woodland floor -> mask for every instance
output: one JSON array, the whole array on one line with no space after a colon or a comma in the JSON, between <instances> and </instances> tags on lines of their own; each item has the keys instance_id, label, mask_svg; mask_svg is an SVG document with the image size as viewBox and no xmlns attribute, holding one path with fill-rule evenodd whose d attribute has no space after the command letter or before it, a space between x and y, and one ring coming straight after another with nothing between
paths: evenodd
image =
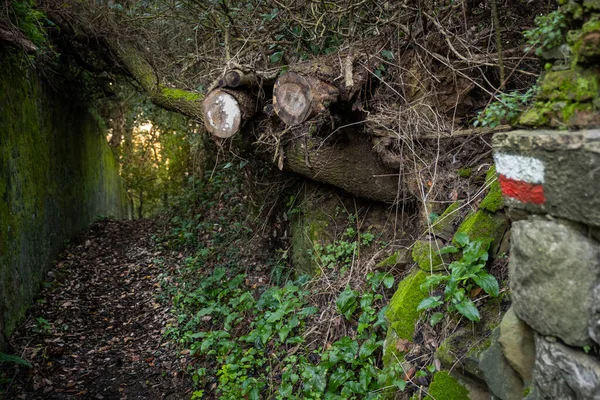
<instances>
[{"instance_id":1,"label":"woodland floor","mask_svg":"<svg viewBox=\"0 0 600 400\"><path fill-rule=\"evenodd\" d=\"M167 260L167 265L178 263L179 258L163 254L153 245L152 236L158 229L153 222L145 220L125 221L106 220L94 224L91 229L68 246L58 259L54 269L49 273L43 290L34 306L29 310L27 320L11 338L12 354L16 354L31 362L33 368L4 367L3 373L9 384L5 399L180 399L189 398L192 385L188 376L182 372L185 362L169 342L164 339L163 332L169 316L169 306L157 302L156 294L160 287L159 278L160 268L153 260L159 256Z\"/></svg>"}]
</instances>

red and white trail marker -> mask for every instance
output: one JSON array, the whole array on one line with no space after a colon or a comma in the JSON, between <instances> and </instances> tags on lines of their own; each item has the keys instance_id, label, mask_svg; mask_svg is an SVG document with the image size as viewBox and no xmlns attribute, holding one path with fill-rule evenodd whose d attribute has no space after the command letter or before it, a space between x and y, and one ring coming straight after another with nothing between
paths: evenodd
<instances>
[{"instance_id":1,"label":"red and white trail marker","mask_svg":"<svg viewBox=\"0 0 600 400\"><path fill-rule=\"evenodd\" d=\"M512 155L503 153L496 153L494 157L496 165L496 170L499 174L499 181L504 196L516 199L524 203L531 203L539 205L544 204L546 200L543 187L544 181L544 164L539 160L532 157Z\"/></svg>"}]
</instances>

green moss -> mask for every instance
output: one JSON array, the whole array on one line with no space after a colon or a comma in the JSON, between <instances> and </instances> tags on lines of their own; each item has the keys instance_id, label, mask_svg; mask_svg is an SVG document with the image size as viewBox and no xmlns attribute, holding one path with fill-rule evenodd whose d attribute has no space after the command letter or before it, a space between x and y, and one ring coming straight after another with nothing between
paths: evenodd
<instances>
[{"instance_id":1,"label":"green moss","mask_svg":"<svg viewBox=\"0 0 600 400\"><path fill-rule=\"evenodd\" d=\"M161 92L166 98L172 101L182 99L188 101L198 101L202 100L203 96L201 94L179 89L174 88L162 87Z\"/></svg>"},{"instance_id":2,"label":"green moss","mask_svg":"<svg viewBox=\"0 0 600 400\"><path fill-rule=\"evenodd\" d=\"M600 86L598 80L598 74L589 70L570 69L562 71L553 71L547 72L540 86L538 98L544 100L556 101L561 100L580 102L591 100L597 97Z\"/></svg>"},{"instance_id":3,"label":"green moss","mask_svg":"<svg viewBox=\"0 0 600 400\"><path fill-rule=\"evenodd\" d=\"M499 182L496 176L496 170L494 165L488 171L486 177L486 185L491 183L488 194L485 197L480 204L480 208L489 211L493 213L499 210L504 207L504 200Z\"/></svg>"},{"instance_id":4,"label":"green moss","mask_svg":"<svg viewBox=\"0 0 600 400\"><path fill-rule=\"evenodd\" d=\"M425 398L428 400L469 400L469 391L447 372L445 371L440 371L435 374L432 382L429 387L428 391L429 395Z\"/></svg>"},{"instance_id":5,"label":"green moss","mask_svg":"<svg viewBox=\"0 0 600 400\"><path fill-rule=\"evenodd\" d=\"M550 118L548 114L553 111L549 108L548 108L545 102L538 102L540 101L534 103L532 107L531 107L523 113L519 119L519 125L529 126L533 127L537 127L547 125L550 123Z\"/></svg>"},{"instance_id":6,"label":"green moss","mask_svg":"<svg viewBox=\"0 0 600 400\"><path fill-rule=\"evenodd\" d=\"M477 240L489 243L492 243L499 240L501 236L504 232L508 223L506 217L499 215L494 215L484 210L479 210L466 218L456 231L458 232L464 233L473 241ZM455 240L453 238L453 243L457 244Z\"/></svg>"},{"instance_id":7,"label":"green moss","mask_svg":"<svg viewBox=\"0 0 600 400\"><path fill-rule=\"evenodd\" d=\"M85 105L56 95L54 90L48 90L33 70L23 69L18 61L2 59L0 81L0 174L3 178L0 184L0 279L0 330L9 335L25 312L40 286L44 275L65 240L72 237L100 215L125 216L127 211L127 198L118 175L118 166L105 139L105 132L99 131L97 122L89 113Z\"/></svg>"},{"instance_id":8,"label":"green moss","mask_svg":"<svg viewBox=\"0 0 600 400\"><path fill-rule=\"evenodd\" d=\"M458 170L457 175L460 177L465 178L469 178L472 174L473 169L469 167L467 168L462 168Z\"/></svg>"},{"instance_id":9,"label":"green moss","mask_svg":"<svg viewBox=\"0 0 600 400\"><path fill-rule=\"evenodd\" d=\"M435 246L436 242L432 242L425 240L419 240L414 243L412 250L412 258L422 270L427 272L444 270L444 261L438 250Z\"/></svg>"},{"instance_id":10,"label":"green moss","mask_svg":"<svg viewBox=\"0 0 600 400\"><path fill-rule=\"evenodd\" d=\"M523 398L527 397L531 392L532 391L532 387L530 386L528 386L523 389Z\"/></svg>"},{"instance_id":11,"label":"green moss","mask_svg":"<svg viewBox=\"0 0 600 400\"><path fill-rule=\"evenodd\" d=\"M419 287L425 282L427 274L420 270L416 270L411 273L399 283L397 290L391 300L387 311L385 315L391 327L400 339L412 340L414 333L416 324L421 314L417 309L420 302L429 295Z\"/></svg>"},{"instance_id":12,"label":"green moss","mask_svg":"<svg viewBox=\"0 0 600 400\"><path fill-rule=\"evenodd\" d=\"M320 269L316 260L321 256L317 252L315 245L319 244L323 246L332 243L334 239L333 235L328 228L330 219L329 215L335 215L335 200L319 201L306 197L298 207L299 212L294 217L291 222L291 232L292 262L296 271L300 274L307 274L314 275L320 273Z\"/></svg>"}]
</instances>

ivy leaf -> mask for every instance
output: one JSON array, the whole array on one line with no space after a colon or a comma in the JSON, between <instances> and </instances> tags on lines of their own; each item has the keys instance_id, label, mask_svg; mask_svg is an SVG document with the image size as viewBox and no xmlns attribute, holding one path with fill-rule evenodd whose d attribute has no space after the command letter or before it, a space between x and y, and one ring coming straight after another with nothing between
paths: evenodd
<instances>
[{"instance_id":1,"label":"ivy leaf","mask_svg":"<svg viewBox=\"0 0 600 400\"><path fill-rule=\"evenodd\" d=\"M455 253L459 252L458 248L457 248L454 246L446 246L442 248L441 248L439 252L441 254Z\"/></svg>"},{"instance_id":2,"label":"ivy leaf","mask_svg":"<svg viewBox=\"0 0 600 400\"><path fill-rule=\"evenodd\" d=\"M345 290L341 293L336 300L336 306L339 312L346 317L347 321L351 319L352 315L357 308L357 299L360 294L356 291L351 289L350 286L346 286Z\"/></svg>"},{"instance_id":3,"label":"ivy leaf","mask_svg":"<svg viewBox=\"0 0 600 400\"><path fill-rule=\"evenodd\" d=\"M464 298L462 302L455 304L457 311L471 321L476 322L480 321L480 315L478 310L474 303L468 298Z\"/></svg>"},{"instance_id":4,"label":"ivy leaf","mask_svg":"<svg viewBox=\"0 0 600 400\"><path fill-rule=\"evenodd\" d=\"M455 234L454 239L460 246L465 247L470 241L467 234L463 232L459 232Z\"/></svg>"},{"instance_id":5,"label":"ivy leaf","mask_svg":"<svg viewBox=\"0 0 600 400\"><path fill-rule=\"evenodd\" d=\"M329 380L328 391L330 393L336 393L338 388L348 380L354 377L354 373L351 371L344 368L340 366L336 370L332 372Z\"/></svg>"},{"instance_id":6,"label":"ivy leaf","mask_svg":"<svg viewBox=\"0 0 600 400\"><path fill-rule=\"evenodd\" d=\"M489 273L483 272L473 278L476 284L484 290L488 294L493 297L497 297L499 294L499 286L497 281L495 277Z\"/></svg>"},{"instance_id":7,"label":"ivy leaf","mask_svg":"<svg viewBox=\"0 0 600 400\"><path fill-rule=\"evenodd\" d=\"M437 307L443 304L443 303L444 302L440 301L440 296L433 296L427 298L420 302L420 303L417 308L417 312L423 310Z\"/></svg>"},{"instance_id":8,"label":"ivy leaf","mask_svg":"<svg viewBox=\"0 0 600 400\"><path fill-rule=\"evenodd\" d=\"M25 366L29 368L33 368L31 364L26 360L22 358L15 355L11 355L0 352L0 363L3 362L9 362L14 363Z\"/></svg>"},{"instance_id":9,"label":"ivy leaf","mask_svg":"<svg viewBox=\"0 0 600 400\"><path fill-rule=\"evenodd\" d=\"M282 58L284 53L283 51L279 51L274 53L270 56L270 62L273 63L278 63Z\"/></svg>"},{"instance_id":10,"label":"ivy leaf","mask_svg":"<svg viewBox=\"0 0 600 400\"><path fill-rule=\"evenodd\" d=\"M444 318L444 314L440 312L436 312L431 316L430 323L432 327L434 326L440 321Z\"/></svg>"},{"instance_id":11,"label":"ivy leaf","mask_svg":"<svg viewBox=\"0 0 600 400\"><path fill-rule=\"evenodd\" d=\"M365 341L364 341L360 348L359 353L359 358L360 360L364 360L368 358L370 356L382 345L381 341L378 342L374 340L376 339L371 338Z\"/></svg>"},{"instance_id":12,"label":"ivy leaf","mask_svg":"<svg viewBox=\"0 0 600 400\"><path fill-rule=\"evenodd\" d=\"M382 50L381 53L381 55L385 58L390 61L394 60L394 56L392 51L386 50Z\"/></svg>"},{"instance_id":13,"label":"ivy leaf","mask_svg":"<svg viewBox=\"0 0 600 400\"><path fill-rule=\"evenodd\" d=\"M393 287L395 280L393 276L389 275L387 275L383 280L383 284L385 288L389 289Z\"/></svg>"}]
</instances>

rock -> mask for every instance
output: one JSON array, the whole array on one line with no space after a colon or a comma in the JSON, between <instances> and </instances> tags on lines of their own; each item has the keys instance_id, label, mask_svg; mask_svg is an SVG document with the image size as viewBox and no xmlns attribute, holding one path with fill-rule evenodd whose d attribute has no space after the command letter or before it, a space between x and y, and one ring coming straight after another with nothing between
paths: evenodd
<instances>
[{"instance_id":1,"label":"rock","mask_svg":"<svg viewBox=\"0 0 600 400\"><path fill-rule=\"evenodd\" d=\"M600 344L600 283L597 283L593 289L592 294L588 323L588 332L590 336L596 343Z\"/></svg>"},{"instance_id":2,"label":"rock","mask_svg":"<svg viewBox=\"0 0 600 400\"><path fill-rule=\"evenodd\" d=\"M533 330L517 317L511 307L504 316L500 325L500 333L499 342L502 347L504 355L512 367L520 376L523 381L527 384L531 381L535 358L535 344Z\"/></svg>"},{"instance_id":3,"label":"rock","mask_svg":"<svg viewBox=\"0 0 600 400\"><path fill-rule=\"evenodd\" d=\"M482 353L479 367L482 371L491 393L496 397L502 400L514 400L522 398L524 385L517 373L511 366L506 358L498 341L500 334L500 329L496 328L492 335L492 341L490 347Z\"/></svg>"},{"instance_id":4,"label":"rock","mask_svg":"<svg viewBox=\"0 0 600 400\"><path fill-rule=\"evenodd\" d=\"M471 241L479 240L485 242L490 243L490 253L493 255L497 254L497 251L501 243L502 238L509 225L508 218L502 214L492 214L484 210L479 210L466 218L459 227L456 233L465 233Z\"/></svg>"},{"instance_id":5,"label":"rock","mask_svg":"<svg viewBox=\"0 0 600 400\"><path fill-rule=\"evenodd\" d=\"M483 339L477 335L466 329L460 329L445 339L440 345L436 351L435 355L444 368L451 369L477 378L483 381L484 377L482 372L479 368L479 358L482 352L490 346L491 342L489 339Z\"/></svg>"},{"instance_id":6,"label":"rock","mask_svg":"<svg viewBox=\"0 0 600 400\"><path fill-rule=\"evenodd\" d=\"M429 387L428 392L429 395L424 399L428 400L469 400L469 391L447 372L445 371L440 371L435 374L432 382Z\"/></svg>"},{"instance_id":7,"label":"rock","mask_svg":"<svg viewBox=\"0 0 600 400\"><path fill-rule=\"evenodd\" d=\"M597 183L600 178L600 172L597 168L600 163L600 129L591 130L571 131L540 130L536 131L516 131L495 134L493 138L494 158L508 155L521 157L531 163L541 163L540 185L543 192L542 202L534 203L518 197L527 193L522 190L517 193L509 193L502 185L506 203L511 208L516 208L535 213L547 213L574 221L579 221L591 226L600 227L600 187ZM499 174L507 176L514 164L502 166L497 163L496 167Z\"/></svg>"},{"instance_id":8,"label":"rock","mask_svg":"<svg viewBox=\"0 0 600 400\"><path fill-rule=\"evenodd\" d=\"M443 243L438 240L433 241L425 240L419 240L414 243L412 251L412 257L422 271L429 272L441 271L445 270L445 264L449 264L451 258L449 254L443 255L439 254L439 250L444 247Z\"/></svg>"},{"instance_id":9,"label":"rock","mask_svg":"<svg viewBox=\"0 0 600 400\"><path fill-rule=\"evenodd\" d=\"M576 229L557 222L533 218L528 221L518 221L513 224L512 235L511 256L509 266L513 305L516 315L537 331L544 335L560 337L567 344L575 346L586 346L592 343L588 330L592 292L600 271L599 246Z\"/></svg>"},{"instance_id":10,"label":"rock","mask_svg":"<svg viewBox=\"0 0 600 400\"><path fill-rule=\"evenodd\" d=\"M439 346L435 354L442 365L445 368L482 381L485 380L483 374L479 367L481 353L491 346L491 334L493 329L500 323L502 316L501 308L504 300L501 296L490 300L480 309L481 321L473 326L473 329L461 328L446 338Z\"/></svg>"},{"instance_id":11,"label":"rock","mask_svg":"<svg viewBox=\"0 0 600 400\"><path fill-rule=\"evenodd\" d=\"M388 309L385 315L390 326L395 332L399 339L403 339L412 341L416 324L421 314L417 309L420 302L428 296L427 292L422 290L420 287L425 281L427 274L420 270L415 270L403 279L399 284L396 292L390 301Z\"/></svg>"},{"instance_id":12,"label":"rock","mask_svg":"<svg viewBox=\"0 0 600 400\"><path fill-rule=\"evenodd\" d=\"M594 71L569 69L562 71L551 71L547 72L540 85L538 96L539 100L559 101L563 100L567 101L582 102L592 100L597 97L600 86L598 80L598 76Z\"/></svg>"},{"instance_id":13,"label":"rock","mask_svg":"<svg viewBox=\"0 0 600 400\"><path fill-rule=\"evenodd\" d=\"M405 267L409 265L412 261L411 253L407 248L403 248L393 253L391 256L390 256L380 262L376 266L379 268L386 269L390 269L394 267Z\"/></svg>"},{"instance_id":14,"label":"rock","mask_svg":"<svg viewBox=\"0 0 600 400\"><path fill-rule=\"evenodd\" d=\"M534 375L533 394L532 398L538 400L565 400L576 399L595 400L600 399L600 363L596 357L586 354L582 351L570 348L551 338L545 338L536 334L536 361Z\"/></svg>"},{"instance_id":15,"label":"rock","mask_svg":"<svg viewBox=\"0 0 600 400\"><path fill-rule=\"evenodd\" d=\"M571 48L567 44L563 44L552 48L551 49L542 51L541 57L546 60L562 60L569 59L571 55Z\"/></svg>"},{"instance_id":16,"label":"rock","mask_svg":"<svg viewBox=\"0 0 600 400\"><path fill-rule=\"evenodd\" d=\"M490 185L488 194L486 196L482 201L479 206L480 208L488 211L494 213L504 207L504 200L502 194L500 185L498 180L496 176L496 170L494 165L488 171L486 177L486 185Z\"/></svg>"},{"instance_id":17,"label":"rock","mask_svg":"<svg viewBox=\"0 0 600 400\"><path fill-rule=\"evenodd\" d=\"M456 201L446 208L446 209L434 223L432 227L432 231L434 235L447 241L451 239L456 229L455 225L460 218L460 214L458 211L460 204L458 201Z\"/></svg>"}]
</instances>

